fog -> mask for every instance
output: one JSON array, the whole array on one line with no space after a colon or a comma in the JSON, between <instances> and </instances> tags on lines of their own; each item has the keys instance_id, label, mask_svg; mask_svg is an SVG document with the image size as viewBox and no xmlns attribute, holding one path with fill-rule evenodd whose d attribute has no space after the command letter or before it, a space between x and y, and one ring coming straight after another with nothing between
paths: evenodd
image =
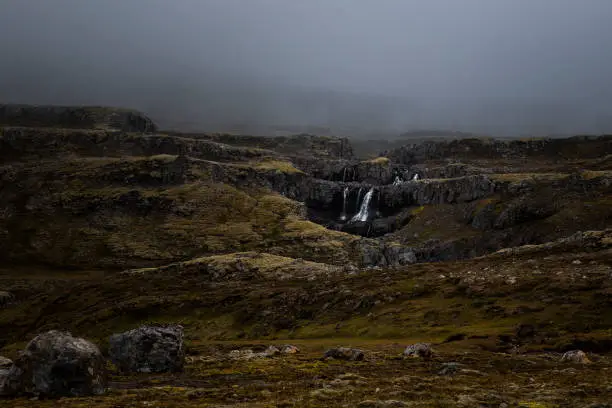
<instances>
[{"instance_id":1,"label":"fog","mask_svg":"<svg viewBox=\"0 0 612 408\"><path fill-rule=\"evenodd\" d=\"M445 129L499 135L532 135L612 132L612 25L612 3L608 0L135 0L0 0L0 102L47 104L88 104L132 107L146 111L163 126L191 130L227 130L257 132L304 129L354 135L383 135L418 129Z\"/></svg>"}]
</instances>

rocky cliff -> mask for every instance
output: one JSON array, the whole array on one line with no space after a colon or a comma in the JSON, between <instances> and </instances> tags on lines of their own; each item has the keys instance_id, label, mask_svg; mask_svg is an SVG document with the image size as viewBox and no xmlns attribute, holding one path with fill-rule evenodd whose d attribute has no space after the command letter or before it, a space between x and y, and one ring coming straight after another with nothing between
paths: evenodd
<instances>
[{"instance_id":1,"label":"rocky cliff","mask_svg":"<svg viewBox=\"0 0 612 408\"><path fill-rule=\"evenodd\" d=\"M144 114L135 110L104 107L84 106L80 107L64 106L49 106L27 105L0 104L0 126L19 126L53 128L88 129L99 129L118 130L128 132L155 132L157 128L153 121Z\"/></svg>"}]
</instances>

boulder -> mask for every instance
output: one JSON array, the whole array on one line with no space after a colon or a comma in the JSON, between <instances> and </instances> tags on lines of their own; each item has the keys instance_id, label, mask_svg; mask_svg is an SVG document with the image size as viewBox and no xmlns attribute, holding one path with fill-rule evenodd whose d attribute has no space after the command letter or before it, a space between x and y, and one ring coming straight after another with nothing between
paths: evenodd
<instances>
[{"instance_id":1,"label":"boulder","mask_svg":"<svg viewBox=\"0 0 612 408\"><path fill-rule=\"evenodd\" d=\"M11 366L6 375L0 393L10 396L31 395L47 397L80 396L99 395L104 393L106 385L105 361L98 347L83 338L73 337L70 333L53 330L39 335L30 342Z\"/></svg>"},{"instance_id":2,"label":"boulder","mask_svg":"<svg viewBox=\"0 0 612 408\"><path fill-rule=\"evenodd\" d=\"M281 348L281 353L284 354L296 354L300 352L300 349L297 347L293 345L283 345Z\"/></svg>"},{"instance_id":3,"label":"boulder","mask_svg":"<svg viewBox=\"0 0 612 408\"><path fill-rule=\"evenodd\" d=\"M141 372L145 373L174 372L182 371L184 365L185 351L182 326L176 325L164 326L144 326L119 334L115 334L110 337L109 352L111 360L124 372Z\"/></svg>"},{"instance_id":4,"label":"boulder","mask_svg":"<svg viewBox=\"0 0 612 408\"><path fill-rule=\"evenodd\" d=\"M561 360L563 362L568 362L581 364L585 364L590 363L590 361L586 353L580 350L571 350L573 351L568 351L563 354Z\"/></svg>"},{"instance_id":5,"label":"boulder","mask_svg":"<svg viewBox=\"0 0 612 408\"><path fill-rule=\"evenodd\" d=\"M431 358L433 355L433 351L429 343L417 343L412 345L407 346L403 353L404 357L419 358Z\"/></svg>"},{"instance_id":6,"label":"boulder","mask_svg":"<svg viewBox=\"0 0 612 408\"><path fill-rule=\"evenodd\" d=\"M333 348L328 350L324 353L324 358L329 358L342 360L355 361L363 361L365 356L362 350L352 348L342 347L337 348Z\"/></svg>"}]
</instances>

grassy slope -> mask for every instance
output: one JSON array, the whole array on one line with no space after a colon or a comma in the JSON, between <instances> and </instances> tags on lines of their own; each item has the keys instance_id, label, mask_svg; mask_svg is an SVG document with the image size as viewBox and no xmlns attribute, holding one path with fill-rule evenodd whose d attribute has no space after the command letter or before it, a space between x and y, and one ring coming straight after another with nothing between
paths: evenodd
<instances>
[{"instance_id":1,"label":"grassy slope","mask_svg":"<svg viewBox=\"0 0 612 408\"><path fill-rule=\"evenodd\" d=\"M550 381L550 371L558 368L544 357L498 355L518 344L523 351L556 350L581 347L603 352L610 349L609 276L612 265L609 237L597 250L500 255L460 262L415 265L398 270L360 271L355 275L338 274L328 265L295 260L295 258L344 265L350 257L350 237L304 220L299 204L258 188L241 188L217 182L209 168L192 162L187 172L169 171L177 156L163 155L146 158L64 158L4 165L1 175L10 192L10 180L21 181L13 186L29 193L1 216L0 225L11 231L4 242L20 261L55 264L56 270L8 266L0 271L0 287L17 295L18 303L0 312L0 353L12 357L36 333L53 328L68 329L106 347L107 335L146 322L181 322L186 328L188 344L193 353L205 356L230 344L264 343L278 340L302 343L307 353L297 358L248 363L190 363L183 377L113 377L117 389L105 398L60 401L67 406L131 406L138 400L154 401L167 407L215 403L278 406L284 400L291 406L336 406L389 395L399 399L422 402L424 406L457 406L459 396L496 400L485 393L499 393L504 401L540 401L541 406L564 406L586 388L588 399L607 397L602 369L609 365L604 358L595 368L582 369L590 376L588 385L576 385L571 373L559 373ZM405 232L410 245L433 239L473 238L481 232L460 222L460 208L444 205L419 207ZM570 196L560 212L529 227L536 230L546 227L565 235L610 215L609 197L598 195L586 200ZM401 347L389 344L419 340L439 342L452 336L466 339L438 346L444 352L437 362L406 363L394 359ZM348 367L340 363L324 364L315 360L324 346L351 343L374 351L375 359ZM224 165L236 169L290 173L299 171L281 159L264 157ZM353 370L366 377L366 384L353 384L354 391L312 393L344 372ZM469 374L443 381L433 374L440 363L451 359L462 361L487 375ZM62 265L77 265L93 258L108 266L105 271L67 271ZM163 268L122 274L114 269L163 265L179 260L188 262ZM535 335L525 338L513 337L517 325L533 325ZM499 175L501 181L516 182L534 179L530 174ZM269 395L258 388L261 381L271 383ZM525 376L532 376L548 393L536 388ZM537 177L555 181L564 177L555 174ZM10 218L16 214L28 214L27 218ZM172 387L155 389L161 383ZM489 203L477 203L476 210Z\"/></svg>"}]
</instances>

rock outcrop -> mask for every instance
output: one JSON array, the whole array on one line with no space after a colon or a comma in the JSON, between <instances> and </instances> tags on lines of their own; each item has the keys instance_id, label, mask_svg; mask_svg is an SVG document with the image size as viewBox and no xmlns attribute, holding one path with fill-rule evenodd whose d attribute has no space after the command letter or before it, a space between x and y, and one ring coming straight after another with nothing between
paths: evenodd
<instances>
[{"instance_id":1,"label":"rock outcrop","mask_svg":"<svg viewBox=\"0 0 612 408\"><path fill-rule=\"evenodd\" d=\"M478 176L470 176L453 179L441 180L425 180L406 182L396 186L390 185L384 186L380 188L380 196L381 209L399 209L416 205L443 204L450 204L468 202L483 198L492 194L495 189L495 183L486 176L482 175Z\"/></svg>"},{"instance_id":2,"label":"rock outcrop","mask_svg":"<svg viewBox=\"0 0 612 408\"><path fill-rule=\"evenodd\" d=\"M130 132L139 132L148 133L155 132L157 128L153 121L144 114L135 110L105 107L85 106L52 106L22 105L0 104L0 126L19 126L53 128L90 129L109 129Z\"/></svg>"},{"instance_id":3,"label":"rock outcrop","mask_svg":"<svg viewBox=\"0 0 612 408\"><path fill-rule=\"evenodd\" d=\"M28 344L23 352L13 363L5 377L2 393L9 396L22 395L32 395L46 397L77 396L99 395L105 392L106 383L105 368L105 361L97 346L84 339L73 337L70 333L57 331L49 331L36 337Z\"/></svg>"},{"instance_id":4,"label":"rock outcrop","mask_svg":"<svg viewBox=\"0 0 612 408\"><path fill-rule=\"evenodd\" d=\"M492 158L548 157L557 158L590 158L612 153L612 136L607 135L596 137L576 137L561 139L543 139L511 140L507 141L482 138L470 138L448 141L430 141L419 144L405 145L385 153L393 162L406 165L412 165L429 160L454 159L458 157L465 158L483 157Z\"/></svg>"},{"instance_id":5,"label":"rock outcrop","mask_svg":"<svg viewBox=\"0 0 612 408\"><path fill-rule=\"evenodd\" d=\"M125 372L158 373L163 372L178 372L183 370L185 355L185 348L183 340L183 327L176 325L172 325L167 327L145 326L122 333L111 336L109 342L109 352L111 360L121 370Z\"/></svg>"}]
</instances>

